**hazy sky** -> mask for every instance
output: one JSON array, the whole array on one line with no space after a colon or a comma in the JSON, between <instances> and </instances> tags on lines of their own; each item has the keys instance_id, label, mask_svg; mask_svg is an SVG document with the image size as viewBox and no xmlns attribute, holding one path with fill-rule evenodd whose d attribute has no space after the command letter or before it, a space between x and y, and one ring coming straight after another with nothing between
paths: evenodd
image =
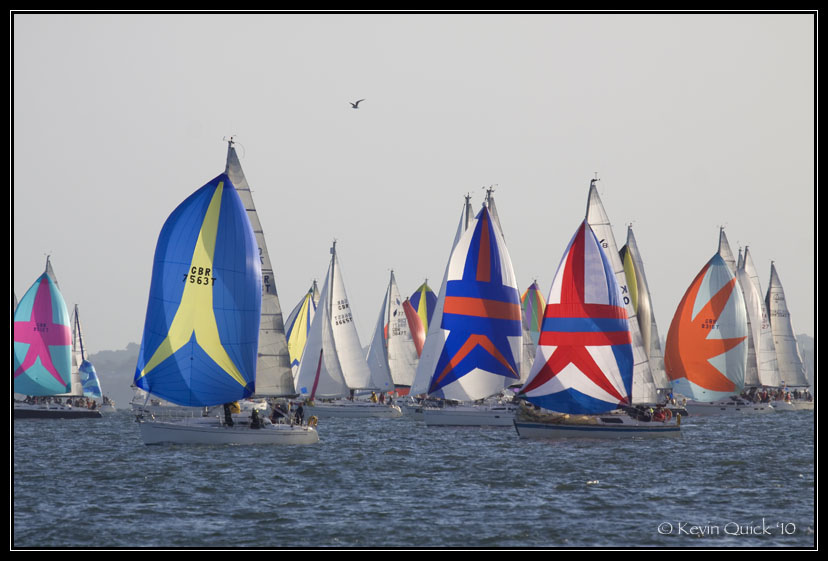
<instances>
[{"instance_id":1,"label":"hazy sky","mask_svg":"<svg viewBox=\"0 0 828 561\"><path fill-rule=\"evenodd\" d=\"M182 200L225 169L226 136L237 135L240 158L262 220L284 312L289 313L315 278L324 278L333 238L363 345L368 344L392 267L403 294L410 294L425 279L438 291L466 192L478 210L486 186L494 185L499 215L522 292L535 278L546 294L562 253L585 213L589 182L598 172L600 192L620 247L632 222L645 265L661 335L665 337L676 306L695 275L717 249L719 226L724 225L734 252L748 245L766 291L771 260L775 260L797 331L815 335L815 15L807 14L302 15L298 14L146 15L14 14L12 63L12 288L19 298L42 272L49 253L67 304L79 303L89 350L120 349L141 339L156 241L165 219ZM348 102L366 98L357 111Z\"/></svg>"}]
</instances>

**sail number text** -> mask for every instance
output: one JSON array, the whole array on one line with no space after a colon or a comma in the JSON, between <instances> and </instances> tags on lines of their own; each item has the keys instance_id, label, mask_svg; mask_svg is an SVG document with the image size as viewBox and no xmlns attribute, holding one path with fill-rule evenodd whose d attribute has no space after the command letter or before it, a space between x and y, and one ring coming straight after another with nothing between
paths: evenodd
<instances>
[{"instance_id":1,"label":"sail number text","mask_svg":"<svg viewBox=\"0 0 828 561\"><path fill-rule=\"evenodd\" d=\"M349 304L347 299L343 299L341 300L337 300L334 304L340 313L334 313L333 315L334 325L341 325L349 323L353 321L352 315L349 308Z\"/></svg>"},{"instance_id":2,"label":"sail number text","mask_svg":"<svg viewBox=\"0 0 828 561\"><path fill-rule=\"evenodd\" d=\"M217 278L211 276L212 272L210 268L199 267L193 266L189 272L190 273L185 274L183 280L186 283L209 286L213 285L216 279Z\"/></svg>"}]
</instances>

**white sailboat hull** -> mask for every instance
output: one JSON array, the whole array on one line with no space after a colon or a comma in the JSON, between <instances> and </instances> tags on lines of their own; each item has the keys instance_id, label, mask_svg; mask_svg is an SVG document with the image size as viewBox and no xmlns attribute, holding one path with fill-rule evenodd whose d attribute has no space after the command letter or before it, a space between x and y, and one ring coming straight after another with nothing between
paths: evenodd
<instances>
[{"instance_id":1,"label":"white sailboat hull","mask_svg":"<svg viewBox=\"0 0 828 561\"><path fill-rule=\"evenodd\" d=\"M399 418L403 416L402 410L399 406L386 404L345 400L326 403L316 403L313 405L304 405L305 417L314 416L318 418L330 418L334 417L343 418Z\"/></svg>"},{"instance_id":2,"label":"white sailboat hull","mask_svg":"<svg viewBox=\"0 0 828 561\"><path fill-rule=\"evenodd\" d=\"M808 401L797 400L787 401L778 401L780 400L772 402L773 409L777 411L789 411L814 410L814 401Z\"/></svg>"},{"instance_id":3,"label":"white sailboat hull","mask_svg":"<svg viewBox=\"0 0 828 561\"><path fill-rule=\"evenodd\" d=\"M140 433L145 445L168 444L179 444L258 445L265 444L294 445L313 444L319 441L318 433L314 427L283 424L267 424L259 429L253 429L248 425L225 426L217 417L207 417L165 421L139 421Z\"/></svg>"},{"instance_id":4,"label":"white sailboat hull","mask_svg":"<svg viewBox=\"0 0 828 561\"><path fill-rule=\"evenodd\" d=\"M458 406L449 406L441 408L423 408L423 419L427 426L470 426L493 427L512 427L514 422L516 407L507 405L501 405L491 406L462 405Z\"/></svg>"},{"instance_id":5,"label":"white sailboat hull","mask_svg":"<svg viewBox=\"0 0 828 561\"><path fill-rule=\"evenodd\" d=\"M768 403L755 403L740 399L738 400L723 400L706 403L708 402L687 401L685 408L690 416L706 416L728 414L752 414L773 413L776 407Z\"/></svg>"},{"instance_id":6,"label":"white sailboat hull","mask_svg":"<svg viewBox=\"0 0 828 561\"><path fill-rule=\"evenodd\" d=\"M653 438L676 437L681 435L679 422L645 422L637 421L628 417L616 416L591 416L589 422L581 423L577 422L555 423L515 420L514 425L520 438L533 439L561 439L570 438L603 439Z\"/></svg>"}]
</instances>

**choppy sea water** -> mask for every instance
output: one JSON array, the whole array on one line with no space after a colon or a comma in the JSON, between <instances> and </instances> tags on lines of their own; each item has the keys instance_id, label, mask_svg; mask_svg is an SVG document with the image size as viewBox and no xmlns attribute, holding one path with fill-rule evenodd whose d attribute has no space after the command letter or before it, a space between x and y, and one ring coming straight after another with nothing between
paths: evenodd
<instances>
[{"instance_id":1,"label":"choppy sea water","mask_svg":"<svg viewBox=\"0 0 828 561\"><path fill-rule=\"evenodd\" d=\"M683 419L681 438L625 441L571 440L557 442L520 440L513 429L435 429L407 418L392 420L320 420L320 443L310 446L144 446L132 414L124 411L102 419L13 421L12 548L459 548L815 548L815 412Z\"/></svg>"}]
</instances>

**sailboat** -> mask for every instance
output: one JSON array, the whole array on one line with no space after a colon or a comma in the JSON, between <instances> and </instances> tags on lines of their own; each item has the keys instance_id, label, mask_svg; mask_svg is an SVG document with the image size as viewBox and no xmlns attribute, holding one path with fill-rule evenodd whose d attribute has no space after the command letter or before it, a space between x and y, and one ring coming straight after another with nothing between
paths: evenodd
<instances>
[{"instance_id":1,"label":"sailboat","mask_svg":"<svg viewBox=\"0 0 828 561\"><path fill-rule=\"evenodd\" d=\"M72 357L71 320L48 257L46 268L24 295L14 310L13 322L13 391L20 396L13 399L13 419L36 418L101 418L101 411L71 405L72 398L81 398L83 394L78 373L72 369Z\"/></svg>"},{"instance_id":2,"label":"sailboat","mask_svg":"<svg viewBox=\"0 0 828 561\"><path fill-rule=\"evenodd\" d=\"M744 413L766 412L766 404L754 404L740 397L744 384L747 361L747 344L748 330L744 296L733 272L735 263L730 264L729 246L723 244L720 232L720 248L695 277L678 306L670 326L666 341L665 366L675 392L687 400L685 407L691 415L707 415L731 412Z\"/></svg>"},{"instance_id":3,"label":"sailboat","mask_svg":"<svg viewBox=\"0 0 828 561\"><path fill-rule=\"evenodd\" d=\"M437 297L428 285L426 280L403 304L404 311L408 320L409 327L418 357L421 355L424 344L436 303Z\"/></svg>"},{"instance_id":4,"label":"sailboat","mask_svg":"<svg viewBox=\"0 0 828 561\"><path fill-rule=\"evenodd\" d=\"M774 262L772 262L770 280L765 302L768 310L778 365L780 381L786 394L785 399L773 402L773 408L781 410L813 410L814 406L813 398L810 392L805 366L800 354L783 288Z\"/></svg>"},{"instance_id":5,"label":"sailboat","mask_svg":"<svg viewBox=\"0 0 828 561\"><path fill-rule=\"evenodd\" d=\"M745 388L753 390L754 396L762 387L777 388L781 385L775 345L769 317L765 301L763 297L757 272L748 247L744 247L744 251L740 251L736 274L740 286L744 295L749 328L748 347L748 361L746 373Z\"/></svg>"},{"instance_id":6,"label":"sailboat","mask_svg":"<svg viewBox=\"0 0 828 561\"><path fill-rule=\"evenodd\" d=\"M392 379L393 389L398 395L407 395L413 382L418 360L418 355L402 299L392 270L389 282L366 358L373 379L378 380Z\"/></svg>"},{"instance_id":7,"label":"sailboat","mask_svg":"<svg viewBox=\"0 0 828 561\"><path fill-rule=\"evenodd\" d=\"M524 327L528 330L533 344L537 345L540 336L543 320L543 316L546 305L545 300L536 279L527 289L521 297L521 310Z\"/></svg>"},{"instance_id":8,"label":"sailboat","mask_svg":"<svg viewBox=\"0 0 828 561\"><path fill-rule=\"evenodd\" d=\"M359 340L336 251L336 241L330 250L331 259L296 378L296 386L299 393L305 399L304 412L319 418L330 417L364 417L395 418L403 416L400 406L353 398L357 391L388 392L393 390L393 382L389 376L374 377L367 363Z\"/></svg>"},{"instance_id":9,"label":"sailboat","mask_svg":"<svg viewBox=\"0 0 828 561\"><path fill-rule=\"evenodd\" d=\"M248 399L255 395L289 392L292 384L284 332L274 348L261 340L262 336L281 328L281 311L266 301L267 294L276 294L269 262L262 253L248 210L252 201L245 204L231 179L234 151L230 142L227 170L197 190L174 210L161 229L156 249L143 337L134 379L134 386L154 396L183 407L209 408ZM319 441L315 427L271 422L265 417L262 422L236 423L229 414L162 420L139 416L139 429L145 444L311 444Z\"/></svg>"},{"instance_id":10,"label":"sailboat","mask_svg":"<svg viewBox=\"0 0 828 561\"><path fill-rule=\"evenodd\" d=\"M676 408L675 403L667 401L672 393L671 384L664 367L664 356L661 341L658 330L649 287L646 277L643 261L633 230L632 225L628 225L626 244L620 249L620 256L622 261L630 297L630 304L635 311L641 335L642 346L650 367L650 371L660 404L665 402L674 414L688 414L683 408Z\"/></svg>"},{"instance_id":11,"label":"sailboat","mask_svg":"<svg viewBox=\"0 0 828 561\"><path fill-rule=\"evenodd\" d=\"M288 344L292 371L295 378L309 333L319 298L319 292L315 279L308 291L293 309L285 322L285 333Z\"/></svg>"},{"instance_id":12,"label":"sailboat","mask_svg":"<svg viewBox=\"0 0 828 561\"><path fill-rule=\"evenodd\" d=\"M76 303L72 317L73 332L72 337L72 353L73 371L77 371L83 390L83 395L95 401L95 408L104 413L115 413L114 403L103 395L100 382L93 364L88 360L86 348L84 344L83 332L79 316L79 307Z\"/></svg>"},{"instance_id":13,"label":"sailboat","mask_svg":"<svg viewBox=\"0 0 828 561\"><path fill-rule=\"evenodd\" d=\"M529 379L517 395L532 406L522 405L515 419L515 428L521 438L554 439L570 437L599 438L660 437L680 435L679 415L674 423L637 420L625 412L632 402L634 369L633 341L622 293L608 253L603 250L601 242L586 218L577 229L566 250L558 268L547 300L542 331Z\"/></svg>"},{"instance_id":14,"label":"sailboat","mask_svg":"<svg viewBox=\"0 0 828 561\"><path fill-rule=\"evenodd\" d=\"M445 407L423 409L423 417L428 426L512 426L515 407L496 398L508 387L519 380L523 343L519 295L510 257L497 221L485 202L474 220L462 219L457 234L417 372L416 380L428 382L424 392L430 397L444 400Z\"/></svg>"}]
</instances>

